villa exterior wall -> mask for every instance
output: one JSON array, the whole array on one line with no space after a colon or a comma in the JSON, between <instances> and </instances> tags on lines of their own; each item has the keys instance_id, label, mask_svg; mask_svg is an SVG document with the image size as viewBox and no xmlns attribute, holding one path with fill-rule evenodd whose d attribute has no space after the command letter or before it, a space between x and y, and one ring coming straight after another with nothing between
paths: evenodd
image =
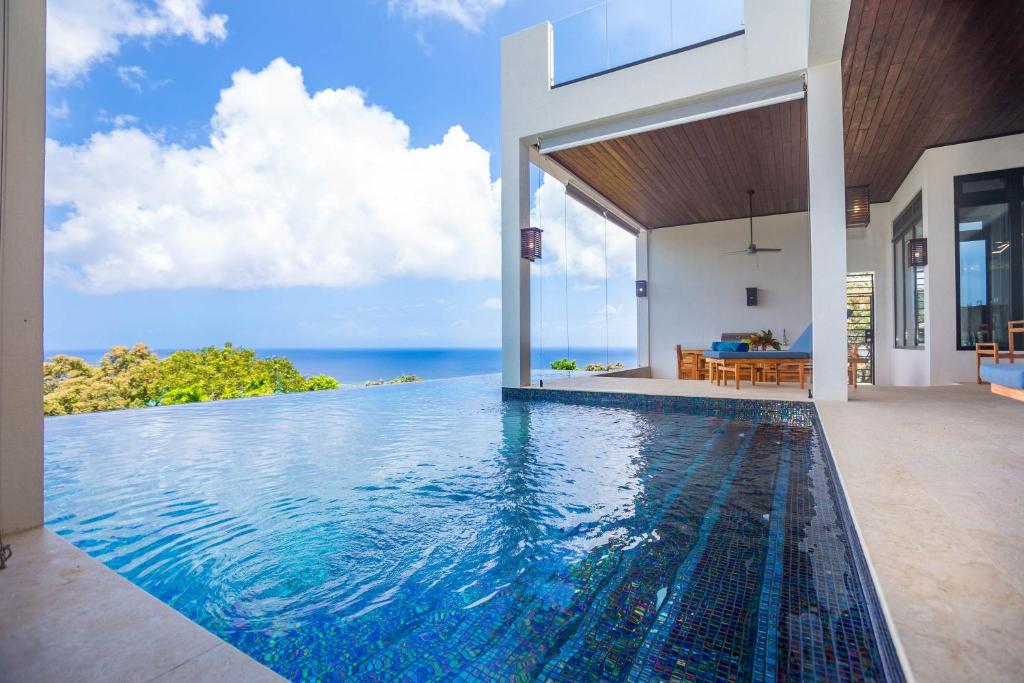
<instances>
[{"instance_id":1,"label":"villa exterior wall","mask_svg":"<svg viewBox=\"0 0 1024 683\"><path fill-rule=\"evenodd\" d=\"M529 271L518 256L519 231L528 219L529 182L522 163L530 145L538 144L542 138L587 129L596 125L625 120L682 105L709 102L764 85L775 84L801 77L808 67L808 34L815 22L811 14L811 0L780 0L771 3L749 0L744 3L744 35L671 55L560 87L552 87L554 67L553 30L550 23L540 24L505 38L502 43L502 163L503 385L518 386L529 383ZM642 310L637 322L642 329L647 321Z\"/></svg>"},{"instance_id":2,"label":"villa exterior wall","mask_svg":"<svg viewBox=\"0 0 1024 683\"><path fill-rule=\"evenodd\" d=\"M755 242L761 246L783 248L782 252L757 255L727 254L745 247L749 240L748 220L733 220L649 231L649 293L652 375L656 378L676 378L675 345L706 348L724 332L741 332L771 328L781 340L784 330L792 343L811 320L811 279L809 226L807 212L755 218ZM759 300L757 307L746 307L746 287L758 287Z\"/></svg>"},{"instance_id":3,"label":"villa exterior wall","mask_svg":"<svg viewBox=\"0 0 1024 683\"><path fill-rule=\"evenodd\" d=\"M888 203L872 205L872 222L865 231L848 231L849 271L871 271L876 273L876 375L879 384L898 386L933 386L975 381L975 358L973 352L956 350L956 248L953 181L956 176L1024 166L1024 134L927 149ZM918 193L922 193L923 235L928 238L929 264L925 270L925 348L921 350L894 349L892 221Z\"/></svg>"},{"instance_id":4,"label":"villa exterior wall","mask_svg":"<svg viewBox=\"0 0 1024 683\"><path fill-rule=\"evenodd\" d=\"M0 523L4 532L8 533L41 525L43 520L42 369L43 168L45 105L45 0L20 0L0 3L0 66L3 76L1 114L4 134L0 143L0 269Z\"/></svg>"},{"instance_id":5,"label":"villa exterior wall","mask_svg":"<svg viewBox=\"0 0 1024 683\"><path fill-rule=\"evenodd\" d=\"M746 0L744 9L745 33L737 37L664 57L595 78L552 88L554 61L553 42L556 38L550 23L539 24L505 38L502 43L504 92L503 103L503 128L506 133L533 142L540 136L613 119L632 116L720 93L799 74L807 67L808 0L778 0L768 4L759 0Z\"/></svg>"}]
</instances>

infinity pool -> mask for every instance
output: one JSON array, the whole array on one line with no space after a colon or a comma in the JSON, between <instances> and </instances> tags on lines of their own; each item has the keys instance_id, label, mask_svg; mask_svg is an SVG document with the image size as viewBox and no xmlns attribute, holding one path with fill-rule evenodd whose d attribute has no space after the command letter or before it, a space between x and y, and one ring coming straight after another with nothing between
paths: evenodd
<instances>
[{"instance_id":1,"label":"infinity pool","mask_svg":"<svg viewBox=\"0 0 1024 683\"><path fill-rule=\"evenodd\" d=\"M46 513L48 526L131 581L281 674L293 680L523 681L527 680L862 681L897 680L889 643L839 500L836 479L815 428L624 408L501 399L498 379L492 376L372 389L304 394L57 418L46 420Z\"/></svg>"}]
</instances>

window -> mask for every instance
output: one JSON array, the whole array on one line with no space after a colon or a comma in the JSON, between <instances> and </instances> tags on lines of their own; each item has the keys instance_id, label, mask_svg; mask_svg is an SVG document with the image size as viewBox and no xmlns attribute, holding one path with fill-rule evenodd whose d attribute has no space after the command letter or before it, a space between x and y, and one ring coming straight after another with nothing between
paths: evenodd
<instances>
[{"instance_id":1,"label":"window","mask_svg":"<svg viewBox=\"0 0 1024 683\"><path fill-rule=\"evenodd\" d=\"M916 349L924 348L925 342L924 268L909 265L909 248L911 239L923 237L922 198L920 192L899 215L893 224L894 291L895 297L895 348Z\"/></svg>"},{"instance_id":2,"label":"window","mask_svg":"<svg viewBox=\"0 0 1024 683\"><path fill-rule=\"evenodd\" d=\"M957 251L957 349L972 351L976 342L998 342L1002 348L1007 349L1007 322L1024 318L1024 248L1022 244L1022 203L1024 199L1024 168L954 178Z\"/></svg>"}]
</instances>

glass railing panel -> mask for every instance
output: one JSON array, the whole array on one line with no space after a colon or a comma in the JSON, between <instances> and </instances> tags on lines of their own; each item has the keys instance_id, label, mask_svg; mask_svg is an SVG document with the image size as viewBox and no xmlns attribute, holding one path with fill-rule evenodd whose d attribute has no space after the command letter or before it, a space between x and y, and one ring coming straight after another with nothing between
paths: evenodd
<instances>
[{"instance_id":1,"label":"glass railing panel","mask_svg":"<svg viewBox=\"0 0 1024 683\"><path fill-rule=\"evenodd\" d=\"M741 31L744 27L744 0L609 0L554 23L554 84L561 84L662 55L670 52Z\"/></svg>"},{"instance_id":2,"label":"glass railing panel","mask_svg":"<svg viewBox=\"0 0 1024 683\"><path fill-rule=\"evenodd\" d=\"M607 9L604 3L557 21L554 25L554 80L556 84L563 83L608 69L607 30Z\"/></svg>"},{"instance_id":3,"label":"glass railing panel","mask_svg":"<svg viewBox=\"0 0 1024 683\"><path fill-rule=\"evenodd\" d=\"M706 0L671 0L672 51L743 30L744 25L744 0L717 0L710 2Z\"/></svg>"},{"instance_id":4,"label":"glass railing panel","mask_svg":"<svg viewBox=\"0 0 1024 683\"><path fill-rule=\"evenodd\" d=\"M671 50L672 41L670 16L671 0L610 0L606 4L608 15L608 37L609 69L640 61Z\"/></svg>"}]
</instances>

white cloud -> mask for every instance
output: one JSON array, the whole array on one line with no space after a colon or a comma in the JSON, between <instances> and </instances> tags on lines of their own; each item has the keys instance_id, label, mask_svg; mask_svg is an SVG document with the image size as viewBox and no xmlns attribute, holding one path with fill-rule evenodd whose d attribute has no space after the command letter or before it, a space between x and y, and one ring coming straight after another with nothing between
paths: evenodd
<instances>
[{"instance_id":1,"label":"white cloud","mask_svg":"<svg viewBox=\"0 0 1024 683\"><path fill-rule=\"evenodd\" d=\"M67 119L70 114L70 108L66 100L62 100L59 105L47 105L47 112L53 119Z\"/></svg>"},{"instance_id":2,"label":"white cloud","mask_svg":"<svg viewBox=\"0 0 1024 683\"><path fill-rule=\"evenodd\" d=\"M484 300L481 304L481 308L487 310L501 310L502 306L501 298L497 297L492 297Z\"/></svg>"},{"instance_id":3,"label":"white cloud","mask_svg":"<svg viewBox=\"0 0 1024 683\"><path fill-rule=\"evenodd\" d=\"M531 224L543 228L542 240L544 256L545 276L560 273L565 264L566 236L568 244L568 267L570 276L594 280L603 280L605 276L605 252L604 248L605 222L603 218L570 198L566 203L564 186L551 176L547 175L537 193ZM636 238L610 222L607 226L608 276L629 272L634 268ZM578 283L577 288L584 292L587 287L585 283ZM568 235L565 234L566 218L568 222Z\"/></svg>"},{"instance_id":4,"label":"white cloud","mask_svg":"<svg viewBox=\"0 0 1024 683\"><path fill-rule=\"evenodd\" d=\"M159 38L187 37L199 43L226 39L226 14L205 14L205 0L156 0L152 3L135 0L49 0L47 6L47 70L57 83L68 83L82 76L96 63L116 54L124 43L130 41L147 41Z\"/></svg>"},{"instance_id":5,"label":"white cloud","mask_svg":"<svg viewBox=\"0 0 1024 683\"><path fill-rule=\"evenodd\" d=\"M47 200L67 218L47 230L47 273L83 291L102 293L149 288L302 286L340 286L367 283L392 276L441 277L458 280L499 276L499 183L490 181L489 154L456 125L434 146L411 148L409 128L387 111L367 103L364 94L353 88L307 93L300 70L279 58L258 74L240 70L222 93L211 122L209 143L190 148L169 144L132 126L95 134L80 147L47 142Z\"/></svg>"},{"instance_id":6,"label":"white cloud","mask_svg":"<svg viewBox=\"0 0 1024 683\"><path fill-rule=\"evenodd\" d=\"M142 92L143 86L146 79L146 72L142 67L135 65L129 66L119 66L117 69L117 74L119 78L126 87L137 92Z\"/></svg>"},{"instance_id":7,"label":"white cloud","mask_svg":"<svg viewBox=\"0 0 1024 683\"><path fill-rule=\"evenodd\" d=\"M139 119L137 116L129 114L119 114L107 119L116 128L124 128L134 126L139 123Z\"/></svg>"},{"instance_id":8,"label":"white cloud","mask_svg":"<svg viewBox=\"0 0 1024 683\"><path fill-rule=\"evenodd\" d=\"M466 28L473 31L479 30L489 14L499 9L505 4L507 0L388 0L388 7L390 11L399 13L407 18L414 18L439 17L454 21Z\"/></svg>"}]
</instances>

